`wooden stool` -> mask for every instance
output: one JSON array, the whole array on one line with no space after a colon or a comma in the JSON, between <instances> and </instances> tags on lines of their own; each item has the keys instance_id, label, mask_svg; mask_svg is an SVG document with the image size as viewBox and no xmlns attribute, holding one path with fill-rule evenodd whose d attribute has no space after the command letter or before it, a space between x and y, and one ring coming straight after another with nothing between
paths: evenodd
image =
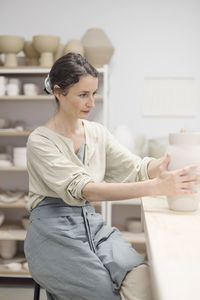
<instances>
[{"instance_id":1,"label":"wooden stool","mask_svg":"<svg viewBox=\"0 0 200 300\"><path fill-rule=\"evenodd\" d=\"M40 285L39 284L35 282L34 293L34 300L39 300L40 298Z\"/></svg>"}]
</instances>

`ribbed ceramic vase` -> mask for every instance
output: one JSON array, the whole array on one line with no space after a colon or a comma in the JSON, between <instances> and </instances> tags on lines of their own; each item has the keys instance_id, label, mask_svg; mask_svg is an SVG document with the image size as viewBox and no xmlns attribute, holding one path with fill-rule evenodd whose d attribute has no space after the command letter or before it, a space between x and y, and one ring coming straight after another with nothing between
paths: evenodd
<instances>
[{"instance_id":1,"label":"ribbed ceramic vase","mask_svg":"<svg viewBox=\"0 0 200 300\"><path fill-rule=\"evenodd\" d=\"M171 160L168 167L169 170L174 170L182 168L186 166L193 165L197 165L198 169L192 172L199 172L200 168L200 132L189 132L187 133L177 133L169 134L169 146L167 151L171 156ZM200 186L198 185L193 188L198 192L194 194L189 194L173 196L167 196L168 204L169 208L176 211L194 211L199 208L200 196Z\"/></svg>"}]
</instances>

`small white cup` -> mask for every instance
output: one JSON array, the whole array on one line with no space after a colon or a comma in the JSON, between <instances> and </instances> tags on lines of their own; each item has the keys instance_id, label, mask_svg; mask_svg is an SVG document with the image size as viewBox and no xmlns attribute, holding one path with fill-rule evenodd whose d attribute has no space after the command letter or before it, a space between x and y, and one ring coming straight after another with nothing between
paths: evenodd
<instances>
[{"instance_id":1,"label":"small white cup","mask_svg":"<svg viewBox=\"0 0 200 300\"><path fill-rule=\"evenodd\" d=\"M14 83L8 83L7 86L6 91L7 89L7 95L10 96L15 96L19 95L19 88L18 84Z\"/></svg>"},{"instance_id":2,"label":"small white cup","mask_svg":"<svg viewBox=\"0 0 200 300\"><path fill-rule=\"evenodd\" d=\"M38 94L38 88L36 84L30 83L26 83L26 85L25 83L23 87L24 93L24 95L29 96L34 96Z\"/></svg>"},{"instance_id":3,"label":"small white cup","mask_svg":"<svg viewBox=\"0 0 200 300\"><path fill-rule=\"evenodd\" d=\"M0 84L5 85L7 84L8 80L5 76L0 76Z\"/></svg>"},{"instance_id":4,"label":"small white cup","mask_svg":"<svg viewBox=\"0 0 200 300\"><path fill-rule=\"evenodd\" d=\"M6 85L0 82L0 96L4 96L6 92Z\"/></svg>"},{"instance_id":5,"label":"small white cup","mask_svg":"<svg viewBox=\"0 0 200 300\"><path fill-rule=\"evenodd\" d=\"M18 166L25 167L27 163L26 158L26 147L16 147L14 148L13 149L13 162L15 166Z\"/></svg>"}]
</instances>

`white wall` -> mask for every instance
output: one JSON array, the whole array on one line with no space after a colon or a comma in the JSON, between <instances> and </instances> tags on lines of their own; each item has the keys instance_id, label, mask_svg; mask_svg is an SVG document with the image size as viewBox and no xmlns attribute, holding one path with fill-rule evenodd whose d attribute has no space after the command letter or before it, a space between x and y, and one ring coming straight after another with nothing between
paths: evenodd
<instances>
[{"instance_id":1,"label":"white wall","mask_svg":"<svg viewBox=\"0 0 200 300\"><path fill-rule=\"evenodd\" d=\"M27 40L36 34L59 34L63 43L70 39L80 39L89 27L102 27L110 38L115 48L115 53L110 64L110 128L112 129L119 124L125 123L135 132L143 132L149 137L166 135L170 131L178 131L182 126L190 130L200 130L199 104L196 117L192 118L143 118L140 111L142 86L144 77L149 76L184 76L195 77L197 84L197 98L199 103L200 94L200 0L194 0L68 0L16 0L0 0L0 34L16 34L24 36Z\"/></svg>"}]
</instances>

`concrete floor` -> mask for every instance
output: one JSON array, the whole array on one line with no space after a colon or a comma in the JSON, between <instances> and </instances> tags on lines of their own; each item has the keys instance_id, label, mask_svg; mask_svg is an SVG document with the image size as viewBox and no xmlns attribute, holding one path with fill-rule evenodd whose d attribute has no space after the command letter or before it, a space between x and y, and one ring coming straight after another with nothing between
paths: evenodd
<instances>
[{"instance_id":1,"label":"concrete floor","mask_svg":"<svg viewBox=\"0 0 200 300\"><path fill-rule=\"evenodd\" d=\"M0 300L33 300L34 294L34 285L32 279L12 278L0 278ZM40 296L40 300L47 300L46 293L44 289L41 289Z\"/></svg>"}]
</instances>

